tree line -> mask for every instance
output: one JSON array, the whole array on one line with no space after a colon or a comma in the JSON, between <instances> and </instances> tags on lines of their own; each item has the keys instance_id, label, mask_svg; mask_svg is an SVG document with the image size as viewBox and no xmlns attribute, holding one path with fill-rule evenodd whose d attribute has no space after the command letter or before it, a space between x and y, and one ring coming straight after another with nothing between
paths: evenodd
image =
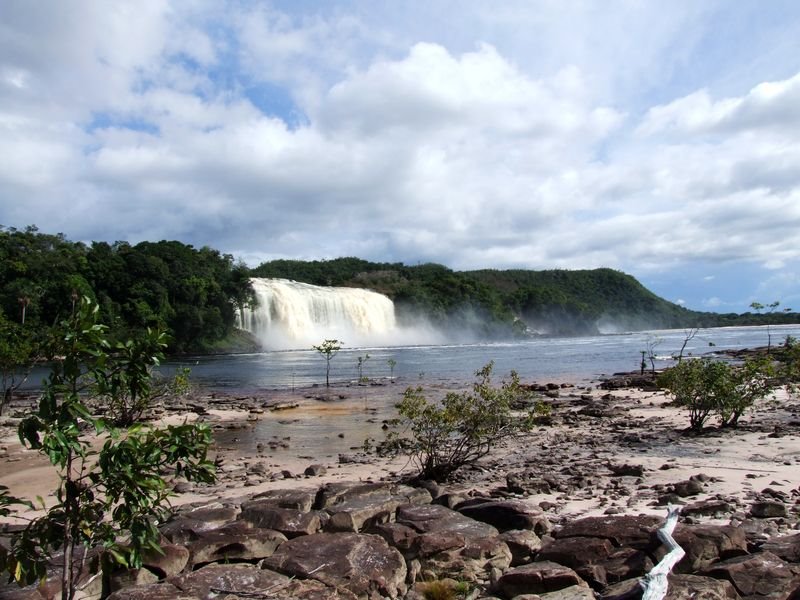
<instances>
[{"instance_id":1,"label":"tree line","mask_svg":"<svg viewBox=\"0 0 800 600\"><path fill-rule=\"evenodd\" d=\"M16 325L32 330L47 328L72 313L81 298L89 298L99 306L99 319L113 325L114 334L125 337L148 329L165 329L169 338L169 349L172 353L209 351L233 332L237 309L253 299L249 269L231 256L208 247L197 248L177 241L142 242L134 245L121 241L111 244L104 242L83 243L70 241L61 234L44 234L32 226L22 230L0 227L0 324L9 329Z\"/></svg>"}]
</instances>

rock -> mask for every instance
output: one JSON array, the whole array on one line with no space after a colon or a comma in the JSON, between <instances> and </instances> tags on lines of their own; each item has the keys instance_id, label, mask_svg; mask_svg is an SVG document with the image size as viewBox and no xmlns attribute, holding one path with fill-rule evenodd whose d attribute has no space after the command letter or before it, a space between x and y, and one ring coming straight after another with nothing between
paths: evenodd
<instances>
[{"instance_id":1,"label":"rock","mask_svg":"<svg viewBox=\"0 0 800 600\"><path fill-rule=\"evenodd\" d=\"M405 593L406 563L397 550L389 547L383 538L373 535L350 533L319 533L296 538L285 543L270 557L264 560L262 567L280 572L291 577L310 578L335 588L344 588L356 595L365 597L375 593L394 598Z\"/></svg>"},{"instance_id":2,"label":"rock","mask_svg":"<svg viewBox=\"0 0 800 600\"><path fill-rule=\"evenodd\" d=\"M597 589L604 588L610 582L616 582L633 577L644 575L652 568L653 563L644 552L630 548L615 548L609 539L595 538L571 537L573 538L559 538L544 546L536 556L536 561L549 561L558 563L573 569L585 580Z\"/></svg>"},{"instance_id":3,"label":"rock","mask_svg":"<svg viewBox=\"0 0 800 600\"><path fill-rule=\"evenodd\" d=\"M190 556L190 550L183 546L172 544L162 544L160 547L162 552L148 551L143 558L143 566L155 574L160 579L164 579L179 574L187 566Z\"/></svg>"},{"instance_id":4,"label":"rock","mask_svg":"<svg viewBox=\"0 0 800 600\"><path fill-rule=\"evenodd\" d=\"M114 571L110 574L108 583L109 589L113 592L127 588L137 586L157 583L159 579L158 575L144 568L136 569L122 569Z\"/></svg>"},{"instance_id":5,"label":"rock","mask_svg":"<svg viewBox=\"0 0 800 600\"><path fill-rule=\"evenodd\" d=\"M273 506L271 501L264 502L259 500L244 504L239 519L255 527L269 529L279 532L289 538L316 533L322 529L322 515L317 511L305 512L291 508L281 508Z\"/></svg>"},{"instance_id":6,"label":"rock","mask_svg":"<svg viewBox=\"0 0 800 600\"><path fill-rule=\"evenodd\" d=\"M643 477L645 471L644 466L640 464L613 464L609 463L607 466L614 476L618 477L622 476Z\"/></svg>"},{"instance_id":7,"label":"rock","mask_svg":"<svg viewBox=\"0 0 800 600\"><path fill-rule=\"evenodd\" d=\"M584 585L575 585L557 591L539 594L530 596L531 600L537 598L540 600L595 600L595 595L590 588Z\"/></svg>"},{"instance_id":8,"label":"rock","mask_svg":"<svg viewBox=\"0 0 800 600\"><path fill-rule=\"evenodd\" d=\"M719 516L733 512L734 509L730 502L722 499L706 499L684 506L680 513L685 516Z\"/></svg>"},{"instance_id":9,"label":"rock","mask_svg":"<svg viewBox=\"0 0 800 600\"><path fill-rule=\"evenodd\" d=\"M761 546L761 550L768 551L777 556L785 561L792 563L800 563L800 533L773 538L768 541Z\"/></svg>"},{"instance_id":10,"label":"rock","mask_svg":"<svg viewBox=\"0 0 800 600\"><path fill-rule=\"evenodd\" d=\"M313 477L325 475L327 473L327 469L324 465L318 464L314 464L307 467L304 471L304 475L308 477Z\"/></svg>"},{"instance_id":11,"label":"rock","mask_svg":"<svg viewBox=\"0 0 800 600\"><path fill-rule=\"evenodd\" d=\"M754 502L750 508L751 517L758 518L787 517L787 512L786 505L781 502L769 500Z\"/></svg>"},{"instance_id":12,"label":"rock","mask_svg":"<svg viewBox=\"0 0 800 600\"><path fill-rule=\"evenodd\" d=\"M311 491L307 490L279 489L262 492L253 496L253 501L258 501L260 506L266 506L270 504L275 507L296 509L303 512L309 512L312 508L315 500L316 490ZM250 503L243 503L243 508Z\"/></svg>"},{"instance_id":13,"label":"rock","mask_svg":"<svg viewBox=\"0 0 800 600\"><path fill-rule=\"evenodd\" d=\"M664 600L739 600L739 596L732 584L728 581L695 575L683 574L669 574L668 579L668 589Z\"/></svg>"},{"instance_id":14,"label":"rock","mask_svg":"<svg viewBox=\"0 0 800 600\"><path fill-rule=\"evenodd\" d=\"M753 596L767 600L790 600L800 589L800 576L794 573L788 564L775 555L769 552L762 552L754 555L740 556L713 565L702 574L731 582L739 594L744 597Z\"/></svg>"},{"instance_id":15,"label":"rock","mask_svg":"<svg viewBox=\"0 0 800 600\"><path fill-rule=\"evenodd\" d=\"M197 595L185 593L173 585L166 583L157 583L146 585L139 585L132 587L127 587L117 591L108 596L107 600L199 600Z\"/></svg>"},{"instance_id":16,"label":"rock","mask_svg":"<svg viewBox=\"0 0 800 600\"><path fill-rule=\"evenodd\" d=\"M512 555L511 566L518 566L530 562L542 545L541 539L532 530L510 530L500 534L499 539L506 543Z\"/></svg>"},{"instance_id":17,"label":"rock","mask_svg":"<svg viewBox=\"0 0 800 600\"><path fill-rule=\"evenodd\" d=\"M575 571L567 567L548 561L538 561L508 570L498 580L496 586L506 598L511 598L523 594L539 594L558 591L575 586L589 588Z\"/></svg>"},{"instance_id":18,"label":"rock","mask_svg":"<svg viewBox=\"0 0 800 600\"><path fill-rule=\"evenodd\" d=\"M325 527L326 531L348 531L353 532L364 531L378 524L392 521L398 507L409 504L430 504L432 499L430 493L425 489L399 486L384 486L370 490L362 495L352 493L340 497L339 501L327 507L326 512L331 516Z\"/></svg>"},{"instance_id":19,"label":"rock","mask_svg":"<svg viewBox=\"0 0 800 600\"><path fill-rule=\"evenodd\" d=\"M678 524L673 533L673 538L682 547L686 554L682 560L675 566L673 573L692 573L708 567L714 562L748 554L747 543L744 531L740 528L729 525L722 526L712 525L699 525L689 526L682 524ZM655 554L656 561L662 559L667 549L661 546Z\"/></svg>"},{"instance_id":20,"label":"rock","mask_svg":"<svg viewBox=\"0 0 800 600\"><path fill-rule=\"evenodd\" d=\"M660 545L654 534L663 523L663 519L659 517L646 515L636 516L610 516L588 517L570 522L554 533L556 538L574 537L607 538L616 548L625 546L645 551L651 551Z\"/></svg>"},{"instance_id":21,"label":"rock","mask_svg":"<svg viewBox=\"0 0 800 600\"><path fill-rule=\"evenodd\" d=\"M309 600L330 600L339 599L356 600L356 596L344 590L332 589L317 581L301 581L267 570L263 570L253 565L236 564L228 565L214 564L170 580L171 584L184 594L196 599L209 600L228 597L236 598L239 592L245 598L261 597L290 598L297 598Z\"/></svg>"},{"instance_id":22,"label":"rock","mask_svg":"<svg viewBox=\"0 0 800 600\"><path fill-rule=\"evenodd\" d=\"M552 526L541 510L523 502L510 500L499 501L484 499L472 499L456 505L455 509L462 514L472 519L490 524L502 532L512 530L527 529L532 530L538 535L543 535L551 530Z\"/></svg>"},{"instance_id":23,"label":"rock","mask_svg":"<svg viewBox=\"0 0 800 600\"><path fill-rule=\"evenodd\" d=\"M286 536L276 531L265 529L254 528L243 522L238 522L213 530L201 532L196 540L189 543L188 548L190 555L189 562L192 567L209 563L234 560L260 560L272 555L276 549L287 540Z\"/></svg>"},{"instance_id":24,"label":"rock","mask_svg":"<svg viewBox=\"0 0 800 600\"><path fill-rule=\"evenodd\" d=\"M704 489L702 482L695 479L689 479L689 480L680 482L673 484L673 492L680 497L684 497L693 496L702 493Z\"/></svg>"},{"instance_id":25,"label":"rock","mask_svg":"<svg viewBox=\"0 0 800 600\"><path fill-rule=\"evenodd\" d=\"M505 570L511 564L511 551L505 542L499 537L497 529L487 524L473 520L457 512L440 505L406 505L398 508L394 527L381 526L389 534L399 535L405 545L410 541L403 538L403 534L416 533L404 555L409 560L418 560L420 573L428 573L440 576L450 576L470 582L485 581L494 569Z\"/></svg>"}]
</instances>

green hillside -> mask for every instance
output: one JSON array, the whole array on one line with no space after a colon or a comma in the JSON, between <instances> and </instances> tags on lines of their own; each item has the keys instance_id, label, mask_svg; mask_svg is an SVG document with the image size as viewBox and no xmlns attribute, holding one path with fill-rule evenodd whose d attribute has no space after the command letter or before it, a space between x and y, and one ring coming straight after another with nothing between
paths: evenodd
<instances>
[{"instance_id":1,"label":"green hillside","mask_svg":"<svg viewBox=\"0 0 800 600\"><path fill-rule=\"evenodd\" d=\"M458 272L441 265L429 263L413 266L397 263L375 263L352 257L322 261L277 260L264 263L250 272L256 277L280 277L314 284L368 288L387 295L395 302L399 319L408 322L422 315L438 326L453 330L468 329L489 339L537 333L556 335L584 335L605 332L668 328L774 324L800 322L799 313L745 314L722 314L692 311L657 296L628 274L606 268L587 270L482 270Z\"/></svg>"}]
</instances>

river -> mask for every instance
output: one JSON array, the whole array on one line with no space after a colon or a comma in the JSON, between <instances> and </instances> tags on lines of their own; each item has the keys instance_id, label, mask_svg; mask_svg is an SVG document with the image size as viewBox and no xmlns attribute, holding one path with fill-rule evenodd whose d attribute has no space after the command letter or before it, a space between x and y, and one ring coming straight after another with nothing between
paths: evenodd
<instances>
[{"instance_id":1,"label":"river","mask_svg":"<svg viewBox=\"0 0 800 600\"><path fill-rule=\"evenodd\" d=\"M639 370L643 352L655 354L655 368L668 366L686 339L685 330L660 330L654 331L567 338L545 337L502 343L485 343L421 346L344 347L331 361L331 382L339 384L358 380L358 358L363 358L362 375L373 380L393 378L396 382L407 384L470 381L474 372L490 361L495 362L495 373L503 374L515 369L523 381L587 383L616 372ZM184 357L166 362L163 369L190 368L192 381L206 388L230 391L279 390L307 387L325 382L325 360L318 352L309 349L265 352L246 354ZM696 356L726 350L767 345L769 334L772 344L782 344L788 334L800 339L800 324L778 326L709 328L700 330L687 344L683 354Z\"/></svg>"}]
</instances>

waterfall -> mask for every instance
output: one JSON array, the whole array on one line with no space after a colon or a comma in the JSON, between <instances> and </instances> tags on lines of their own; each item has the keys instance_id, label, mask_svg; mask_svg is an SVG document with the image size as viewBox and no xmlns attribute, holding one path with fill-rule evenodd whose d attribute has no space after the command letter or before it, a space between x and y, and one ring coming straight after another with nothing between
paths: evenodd
<instances>
[{"instance_id":1,"label":"waterfall","mask_svg":"<svg viewBox=\"0 0 800 600\"><path fill-rule=\"evenodd\" d=\"M240 327L256 336L265 348L274 349L308 348L327 339L338 339L348 346L364 346L391 343L396 327L394 305L388 297L369 290L339 287L324 287L282 279L251 278L258 305L252 308L245 308L240 315Z\"/></svg>"}]
</instances>

